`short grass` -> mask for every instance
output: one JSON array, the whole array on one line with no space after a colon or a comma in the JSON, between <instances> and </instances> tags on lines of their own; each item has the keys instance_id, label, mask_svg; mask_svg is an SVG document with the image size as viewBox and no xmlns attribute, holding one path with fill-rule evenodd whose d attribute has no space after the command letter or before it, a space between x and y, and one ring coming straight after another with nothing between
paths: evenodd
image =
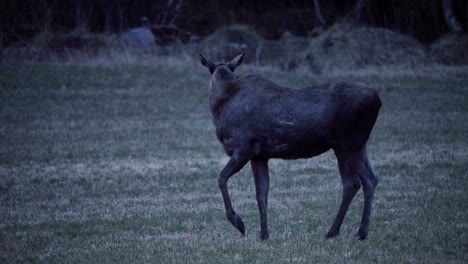
<instances>
[{"instance_id":1,"label":"short grass","mask_svg":"<svg viewBox=\"0 0 468 264\"><path fill-rule=\"evenodd\" d=\"M284 85L297 87L340 79L351 79L365 82L379 90L384 105L369 144L369 154L381 179L376 195L368 241L357 241L353 236L358 229L363 200L361 191L351 206L339 237L327 241L324 237L336 214L341 197L341 185L334 157L331 152L310 160L271 161L270 222L270 240L264 243L258 239L259 221L251 172L247 167L231 179L229 186L235 207L246 223L248 236L242 238L225 218L222 199L217 187L217 175L227 160L221 147L216 140L207 105L208 72L194 61L166 62L152 64L0 64L0 262L7 263L289 263L468 263L468 67L423 68L415 70L379 69L317 76L302 71L287 73L265 68L240 67L240 76L254 70Z\"/></svg>"}]
</instances>

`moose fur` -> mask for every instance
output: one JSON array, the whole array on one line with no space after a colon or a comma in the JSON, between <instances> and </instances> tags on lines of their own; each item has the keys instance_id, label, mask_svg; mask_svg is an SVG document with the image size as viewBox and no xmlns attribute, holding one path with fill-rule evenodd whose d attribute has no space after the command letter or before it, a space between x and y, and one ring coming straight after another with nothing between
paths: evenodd
<instances>
[{"instance_id":1,"label":"moose fur","mask_svg":"<svg viewBox=\"0 0 468 264\"><path fill-rule=\"evenodd\" d=\"M201 65L207 67L212 76L209 87L209 102L217 137L230 159L219 175L219 185L223 198L228 220L244 235L245 227L241 217L234 211L228 191L227 180L250 162L255 180L256 194L260 215L261 228L260 237L264 240L269 238L267 219L267 211L269 184L268 160L272 158L288 159L311 158L332 149L336 156L343 186L342 202L335 220L326 237L330 238L338 235L343 220L349 205L358 190L362 187L364 194L364 205L361 223L357 236L360 240L367 238L372 202L378 179L367 157L366 145L381 107L381 101L376 91L360 83L344 81L297 89L283 87L258 75L249 75L244 78L235 75L234 70L243 62L244 52L228 63L213 63L200 54Z\"/></svg>"}]
</instances>

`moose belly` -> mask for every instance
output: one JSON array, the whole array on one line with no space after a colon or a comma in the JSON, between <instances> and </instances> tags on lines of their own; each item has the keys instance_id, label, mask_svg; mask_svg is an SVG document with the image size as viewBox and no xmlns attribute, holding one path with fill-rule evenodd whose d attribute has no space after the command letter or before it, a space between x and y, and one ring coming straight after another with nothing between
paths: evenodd
<instances>
[{"instance_id":1,"label":"moose belly","mask_svg":"<svg viewBox=\"0 0 468 264\"><path fill-rule=\"evenodd\" d=\"M268 158L293 159L308 158L319 155L327 151L331 148L326 139L322 138L318 138L311 140L296 140L289 138L288 140L284 140L276 138L266 138L260 145L260 156Z\"/></svg>"}]
</instances>

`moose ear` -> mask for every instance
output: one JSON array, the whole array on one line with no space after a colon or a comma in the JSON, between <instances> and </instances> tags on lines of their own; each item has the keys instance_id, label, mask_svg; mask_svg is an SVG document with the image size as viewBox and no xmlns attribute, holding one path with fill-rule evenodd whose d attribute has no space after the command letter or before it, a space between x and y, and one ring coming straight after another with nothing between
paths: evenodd
<instances>
[{"instance_id":1,"label":"moose ear","mask_svg":"<svg viewBox=\"0 0 468 264\"><path fill-rule=\"evenodd\" d=\"M228 64L229 69L230 69L233 73L235 69L242 63L244 55L245 55L245 52L243 52L243 53L237 56L230 62Z\"/></svg>"},{"instance_id":2,"label":"moose ear","mask_svg":"<svg viewBox=\"0 0 468 264\"><path fill-rule=\"evenodd\" d=\"M199 54L199 58L202 65L206 67L209 70L212 75L213 73L215 68L215 64L212 62L208 60L201 54Z\"/></svg>"}]
</instances>

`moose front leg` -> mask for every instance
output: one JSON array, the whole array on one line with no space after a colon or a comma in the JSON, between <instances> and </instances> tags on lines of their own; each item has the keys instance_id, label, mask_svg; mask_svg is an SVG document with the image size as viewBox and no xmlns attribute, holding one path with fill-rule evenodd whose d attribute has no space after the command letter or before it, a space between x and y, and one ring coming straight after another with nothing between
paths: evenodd
<instances>
[{"instance_id":1,"label":"moose front leg","mask_svg":"<svg viewBox=\"0 0 468 264\"><path fill-rule=\"evenodd\" d=\"M250 163L251 163L252 170L254 175L257 201L260 214L260 219L261 227L260 238L263 240L267 240L269 237L267 218L268 193L269 189L269 181L268 160L264 159L252 159Z\"/></svg>"},{"instance_id":2,"label":"moose front leg","mask_svg":"<svg viewBox=\"0 0 468 264\"><path fill-rule=\"evenodd\" d=\"M244 154L244 155L239 152L234 152L234 154L229 161L225 167L221 172L218 181L219 187L221 191L226 211L226 215L231 224L239 230L244 237L245 233L245 227L243 222L240 216L236 214L232 206L230 197L228 192L227 183L228 179L233 175L242 169L249 160L250 157Z\"/></svg>"}]
</instances>

